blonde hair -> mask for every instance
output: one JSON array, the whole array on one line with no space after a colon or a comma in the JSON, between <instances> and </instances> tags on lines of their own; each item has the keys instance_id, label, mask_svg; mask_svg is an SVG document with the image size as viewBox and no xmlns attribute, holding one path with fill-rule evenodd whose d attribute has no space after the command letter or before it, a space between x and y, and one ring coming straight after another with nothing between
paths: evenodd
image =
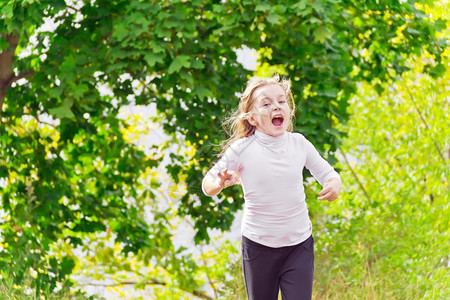
<instances>
[{"instance_id":1,"label":"blonde hair","mask_svg":"<svg viewBox=\"0 0 450 300\"><path fill-rule=\"evenodd\" d=\"M229 146L242 137L247 137L253 135L256 129L256 127L250 124L248 120L251 116L255 100L253 96L255 91L259 88L265 86L275 84L279 85L286 93L287 102L290 108L291 112L289 120L288 131L293 131L293 125L292 121L295 111L295 104L290 87L291 84L289 79L284 78L280 79L279 75L277 74L270 78L253 77L248 83L240 99L238 109L229 117L223 122L223 126L226 132L230 137L221 144L222 148L221 155L227 150Z\"/></svg>"}]
</instances>

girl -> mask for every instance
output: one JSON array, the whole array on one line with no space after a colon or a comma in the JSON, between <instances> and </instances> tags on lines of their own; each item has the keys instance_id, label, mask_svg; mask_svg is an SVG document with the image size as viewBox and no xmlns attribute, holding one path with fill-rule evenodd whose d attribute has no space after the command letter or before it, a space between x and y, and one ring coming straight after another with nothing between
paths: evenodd
<instances>
[{"instance_id":1,"label":"girl","mask_svg":"<svg viewBox=\"0 0 450 300\"><path fill-rule=\"evenodd\" d=\"M240 100L239 108L228 121L232 128L231 136L225 143L221 158L205 176L202 183L203 192L209 196L215 196L225 188L238 183L242 183L245 202L242 224L242 248L243 270L247 293L249 300L277 300L280 289L283 300L311 299L314 267L314 241L304 193L302 171L305 166L323 187L317 199L332 201L337 198L341 189L341 181L339 175L319 154L313 145L301 134L292 132L292 119L295 107L289 81L276 76L272 78L257 78L249 82Z\"/></svg>"}]
</instances>

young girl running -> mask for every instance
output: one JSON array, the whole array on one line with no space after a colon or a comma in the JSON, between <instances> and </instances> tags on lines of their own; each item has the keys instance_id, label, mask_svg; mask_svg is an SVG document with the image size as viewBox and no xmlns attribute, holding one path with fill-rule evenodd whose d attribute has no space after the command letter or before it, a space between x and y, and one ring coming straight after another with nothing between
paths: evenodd
<instances>
[{"instance_id":1,"label":"young girl running","mask_svg":"<svg viewBox=\"0 0 450 300\"><path fill-rule=\"evenodd\" d=\"M224 147L222 157L204 177L202 187L205 194L209 196L215 196L225 188L238 183L242 184L245 202L242 224L242 248L243 270L247 293L250 300L277 300L280 289L283 300L311 299L312 291L314 263L314 241L304 193L302 171L305 166L323 187L317 199L332 201L337 198L341 189L341 181L339 175L319 154L313 145L301 134L292 132L292 119L295 108L289 80L281 80L276 76L272 78L258 78L249 82L240 100L239 107L229 122L232 132Z\"/></svg>"}]
</instances>

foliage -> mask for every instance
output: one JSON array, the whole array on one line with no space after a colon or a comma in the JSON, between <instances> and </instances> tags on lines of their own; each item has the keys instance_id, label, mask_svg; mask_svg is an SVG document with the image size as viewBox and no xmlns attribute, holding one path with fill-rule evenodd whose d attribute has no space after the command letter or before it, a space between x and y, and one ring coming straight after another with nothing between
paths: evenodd
<instances>
[{"instance_id":1,"label":"foliage","mask_svg":"<svg viewBox=\"0 0 450 300\"><path fill-rule=\"evenodd\" d=\"M96 297L88 297L82 292L73 288L73 287L67 284L63 285L59 284L56 290L52 290L44 288L44 290L40 296L41 297L37 297L31 287L33 284L33 278L29 278L25 279L25 283L20 286L14 283L14 278L1 278L3 279L0 285L0 300L18 300L27 299L36 300L40 299L59 300L64 300L68 299L75 300L98 299L100 298Z\"/></svg>"},{"instance_id":2,"label":"foliage","mask_svg":"<svg viewBox=\"0 0 450 300\"><path fill-rule=\"evenodd\" d=\"M181 251L172 246L165 213L157 208L159 182L155 170L165 157L167 170L176 183L188 182L177 213L195 219L196 241L208 240L208 228L229 229L235 211L241 208L241 201L222 201L218 204L201 194L199 187L202 174L211 164L217 149L211 146L224 138L219 126L225 115L236 107L238 93L250 74L236 60L235 50L244 44L261 52L260 63L284 69L293 80L293 88L301 113L296 120L296 129L305 133L324 151L334 151L341 135L335 124L348 120L347 101L355 89L355 81L366 79L380 89L380 80L400 74L408 68L407 59L411 53L417 54L424 48L435 57L435 63L423 66L431 75L439 75L444 69L439 57L446 42L435 35L446 25L443 20L432 20L410 1L403 3L384 1L239 1L90 1L7 0L0 7L0 129L1 237L0 266L3 278L12 278L15 284L25 284L28 274L34 274L32 286L37 298L45 289L54 290L73 270L77 261L69 249L84 246L91 234L110 231L124 254L131 256L146 252L145 261ZM135 130L131 121L117 117L120 109L128 104L143 105L155 104L165 131L172 139L145 151L134 144L129 133ZM176 144L194 150L192 155L174 152L166 159L163 151ZM63 257L57 257L52 251L60 242L68 247ZM145 220L145 205L153 206L154 222ZM178 272L176 283L182 286L183 270L174 270L168 259L167 270ZM223 197L240 199L236 189ZM54 25L54 31L41 26L46 22Z\"/></svg>"},{"instance_id":3,"label":"foliage","mask_svg":"<svg viewBox=\"0 0 450 300\"><path fill-rule=\"evenodd\" d=\"M313 211L317 244L316 299L351 299L447 299L450 295L448 288L450 281L448 266L450 261L449 228L450 221L449 198L449 141L450 131L447 125L450 115L448 83L450 79L450 72L446 71L443 77L436 79L422 73L423 61L433 60L426 52L420 59L410 62L411 69L395 82L382 83L385 90L380 96L369 84L361 84L357 95L351 100L350 111L351 117L348 126L348 135L340 149L342 168L341 175L344 180L345 189L340 201L334 204L322 206L314 205ZM450 61L448 49L444 60L447 65Z\"/></svg>"},{"instance_id":4,"label":"foliage","mask_svg":"<svg viewBox=\"0 0 450 300\"><path fill-rule=\"evenodd\" d=\"M177 249L172 246L141 250L137 255L123 255L123 245L114 242L114 236L110 231L105 237L91 236L89 246L83 248L84 256L79 261L74 270L72 277L80 286L101 288L95 292L103 291L108 299L147 299L150 294L160 299L222 299L244 299L245 289L241 279L240 257L237 244L221 240L209 245L199 245L196 249L188 248L189 242ZM180 243L180 238L176 236L183 229L189 228L193 233L193 225L189 222L176 216L174 208L166 211L167 228L175 229L166 233L170 240ZM154 255L156 251L160 255Z\"/></svg>"}]
</instances>

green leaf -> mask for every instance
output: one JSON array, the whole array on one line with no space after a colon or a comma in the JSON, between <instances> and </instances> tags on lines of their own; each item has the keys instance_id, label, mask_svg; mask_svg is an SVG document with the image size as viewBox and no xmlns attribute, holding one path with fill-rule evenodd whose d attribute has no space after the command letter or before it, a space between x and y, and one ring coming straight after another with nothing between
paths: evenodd
<instances>
[{"instance_id":1,"label":"green leaf","mask_svg":"<svg viewBox=\"0 0 450 300\"><path fill-rule=\"evenodd\" d=\"M71 76L69 77L73 77L77 74L74 74L74 70L76 69L76 65L77 63L76 59L74 55L70 54L70 55L65 56L63 61L61 65L59 66L59 70L63 73L67 73Z\"/></svg>"},{"instance_id":2,"label":"green leaf","mask_svg":"<svg viewBox=\"0 0 450 300\"><path fill-rule=\"evenodd\" d=\"M152 40L149 42L150 48L153 51L151 52L157 53L164 52L165 50L165 48L161 46L161 45L154 40Z\"/></svg>"},{"instance_id":3,"label":"green leaf","mask_svg":"<svg viewBox=\"0 0 450 300\"><path fill-rule=\"evenodd\" d=\"M211 97L213 96L212 92L208 89L202 86L198 86L194 89L194 93L197 94L198 97L203 100L204 98Z\"/></svg>"},{"instance_id":4,"label":"green leaf","mask_svg":"<svg viewBox=\"0 0 450 300\"><path fill-rule=\"evenodd\" d=\"M319 95L322 95L333 98L336 98L339 92L339 90L334 88L326 88L326 89L319 91L318 92Z\"/></svg>"},{"instance_id":5,"label":"green leaf","mask_svg":"<svg viewBox=\"0 0 450 300\"><path fill-rule=\"evenodd\" d=\"M1 35L0 36L0 51L8 48L8 46L9 46L5 36Z\"/></svg>"},{"instance_id":6,"label":"green leaf","mask_svg":"<svg viewBox=\"0 0 450 300\"><path fill-rule=\"evenodd\" d=\"M146 54L145 54L144 58L147 63L150 67L154 67L156 63L163 63L164 61L164 55L154 53L150 52Z\"/></svg>"},{"instance_id":7,"label":"green leaf","mask_svg":"<svg viewBox=\"0 0 450 300\"><path fill-rule=\"evenodd\" d=\"M272 24L276 25L280 24L280 20L283 18L279 15L277 14L273 14L271 13L267 16L267 20Z\"/></svg>"},{"instance_id":8,"label":"green leaf","mask_svg":"<svg viewBox=\"0 0 450 300\"><path fill-rule=\"evenodd\" d=\"M270 5L266 2L260 2L256 5L255 10L255 11L259 11L263 12L271 10L270 9Z\"/></svg>"},{"instance_id":9,"label":"green leaf","mask_svg":"<svg viewBox=\"0 0 450 300\"><path fill-rule=\"evenodd\" d=\"M78 84L80 85L76 85L76 86L73 90L72 94L74 98L74 99L78 100L82 98L89 90L89 87L85 84Z\"/></svg>"},{"instance_id":10,"label":"green leaf","mask_svg":"<svg viewBox=\"0 0 450 300\"><path fill-rule=\"evenodd\" d=\"M320 14L324 12L325 8L322 1L312 1L311 4L312 2L312 7L316 12Z\"/></svg>"},{"instance_id":11,"label":"green leaf","mask_svg":"<svg viewBox=\"0 0 450 300\"><path fill-rule=\"evenodd\" d=\"M57 118L61 119L65 118L74 119L75 117L75 116L71 110L71 109L65 106L61 106L61 107L49 109L49 113L53 115Z\"/></svg>"},{"instance_id":12,"label":"green leaf","mask_svg":"<svg viewBox=\"0 0 450 300\"><path fill-rule=\"evenodd\" d=\"M64 257L62 260L60 267L60 272L59 270L60 276L64 277L68 274L72 273L72 271L75 266L75 262L72 258Z\"/></svg>"},{"instance_id":13,"label":"green leaf","mask_svg":"<svg viewBox=\"0 0 450 300\"><path fill-rule=\"evenodd\" d=\"M446 67L441 63L440 63L435 66L430 68L429 71L430 75L434 78L437 78L442 76L446 70Z\"/></svg>"},{"instance_id":14,"label":"green leaf","mask_svg":"<svg viewBox=\"0 0 450 300\"><path fill-rule=\"evenodd\" d=\"M183 67L187 69L190 65L190 57L186 55L179 55L173 60L168 69L168 73L171 74L175 72L179 72Z\"/></svg>"},{"instance_id":15,"label":"green leaf","mask_svg":"<svg viewBox=\"0 0 450 300\"><path fill-rule=\"evenodd\" d=\"M120 229L121 226L120 222L119 222L116 220L111 220L113 221L109 222L110 227L114 230L116 231Z\"/></svg>"},{"instance_id":16,"label":"green leaf","mask_svg":"<svg viewBox=\"0 0 450 300\"><path fill-rule=\"evenodd\" d=\"M407 27L406 31L411 34L414 35L420 35L423 34L419 31L413 28L409 27Z\"/></svg>"},{"instance_id":17,"label":"green leaf","mask_svg":"<svg viewBox=\"0 0 450 300\"><path fill-rule=\"evenodd\" d=\"M304 17L309 15L312 11L312 7L309 1L307 0L300 0L300 1L293 5L291 7L298 16L302 16Z\"/></svg>"},{"instance_id":18,"label":"green leaf","mask_svg":"<svg viewBox=\"0 0 450 300\"><path fill-rule=\"evenodd\" d=\"M327 27L322 25L323 26L319 26L313 33L315 42L316 41L320 41L318 42L323 43L328 39L332 37L332 33Z\"/></svg>"},{"instance_id":19,"label":"green leaf","mask_svg":"<svg viewBox=\"0 0 450 300\"><path fill-rule=\"evenodd\" d=\"M203 69L205 66L203 62L199 59L194 59L191 63L192 68L199 69Z\"/></svg>"},{"instance_id":20,"label":"green leaf","mask_svg":"<svg viewBox=\"0 0 450 300\"><path fill-rule=\"evenodd\" d=\"M127 36L128 32L127 27L126 29L125 24L121 23L118 23L117 26L115 26L113 33L113 37L120 41L124 39Z\"/></svg>"},{"instance_id":21,"label":"green leaf","mask_svg":"<svg viewBox=\"0 0 450 300\"><path fill-rule=\"evenodd\" d=\"M384 87L378 83L374 85L374 88L378 95L382 95L382 94L384 91Z\"/></svg>"},{"instance_id":22,"label":"green leaf","mask_svg":"<svg viewBox=\"0 0 450 300\"><path fill-rule=\"evenodd\" d=\"M354 27L355 26L359 28L362 28L365 24L362 20L361 18L357 17L356 16L353 20Z\"/></svg>"},{"instance_id":23,"label":"green leaf","mask_svg":"<svg viewBox=\"0 0 450 300\"><path fill-rule=\"evenodd\" d=\"M447 21L442 19L439 19L435 21L434 26L437 31L441 31L447 28Z\"/></svg>"},{"instance_id":24,"label":"green leaf","mask_svg":"<svg viewBox=\"0 0 450 300\"><path fill-rule=\"evenodd\" d=\"M290 7L295 10L299 10L300 11L305 10L305 8L309 6L309 1L307 0L301 0L299 1L295 4L294 4Z\"/></svg>"},{"instance_id":25,"label":"green leaf","mask_svg":"<svg viewBox=\"0 0 450 300\"><path fill-rule=\"evenodd\" d=\"M9 172L8 173L8 168L7 168L4 166L0 166L0 178L2 178L8 176Z\"/></svg>"},{"instance_id":26,"label":"green leaf","mask_svg":"<svg viewBox=\"0 0 450 300\"><path fill-rule=\"evenodd\" d=\"M2 15L2 19L3 18L11 19L13 16L13 5L11 4L7 4L3 6L0 11Z\"/></svg>"}]
</instances>

